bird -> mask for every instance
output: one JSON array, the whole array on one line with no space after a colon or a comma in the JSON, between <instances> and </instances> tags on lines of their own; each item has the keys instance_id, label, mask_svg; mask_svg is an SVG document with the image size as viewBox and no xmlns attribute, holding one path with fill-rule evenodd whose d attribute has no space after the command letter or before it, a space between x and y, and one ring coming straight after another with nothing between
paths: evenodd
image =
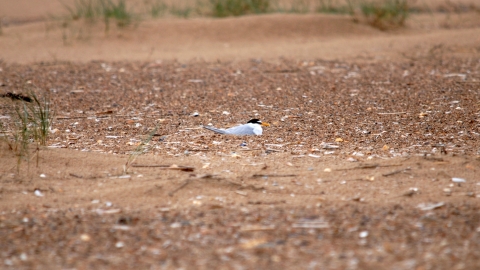
<instances>
[{"instance_id":1,"label":"bird","mask_svg":"<svg viewBox=\"0 0 480 270\"><path fill-rule=\"evenodd\" d=\"M216 133L228 135L262 135L263 130L261 126L271 126L267 123L263 123L258 119L250 119L246 124L240 125L226 129L220 129L213 127L207 126L203 126L203 128L207 129Z\"/></svg>"}]
</instances>

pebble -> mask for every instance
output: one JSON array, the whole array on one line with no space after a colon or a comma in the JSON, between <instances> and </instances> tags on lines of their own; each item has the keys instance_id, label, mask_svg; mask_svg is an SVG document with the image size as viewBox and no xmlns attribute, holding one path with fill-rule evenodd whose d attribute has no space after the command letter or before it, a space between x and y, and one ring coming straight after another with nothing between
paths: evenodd
<instances>
[{"instance_id":1,"label":"pebble","mask_svg":"<svg viewBox=\"0 0 480 270\"><path fill-rule=\"evenodd\" d=\"M452 180L454 183L465 183L466 181L465 179L461 178L453 177Z\"/></svg>"}]
</instances>

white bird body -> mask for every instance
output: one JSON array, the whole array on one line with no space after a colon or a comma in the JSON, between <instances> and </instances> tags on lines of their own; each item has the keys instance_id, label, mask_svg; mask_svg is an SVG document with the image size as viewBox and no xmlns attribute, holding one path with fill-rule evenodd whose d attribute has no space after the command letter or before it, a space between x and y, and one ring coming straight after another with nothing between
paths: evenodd
<instances>
[{"instance_id":1,"label":"white bird body","mask_svg":"<svg viewBox=\"0 0 480 270\"><path fill-rule=\"evenodd\" d=\"M267 123L262 123L260 120L256 119L252 119L246 124L240 125L226 129L220 129L213 127L207 126L203 126L204 128L212 131L216 133L228 135L262 135L263 131L262 126L269 126L269 124Z\"/></svg>"}]
</instances>

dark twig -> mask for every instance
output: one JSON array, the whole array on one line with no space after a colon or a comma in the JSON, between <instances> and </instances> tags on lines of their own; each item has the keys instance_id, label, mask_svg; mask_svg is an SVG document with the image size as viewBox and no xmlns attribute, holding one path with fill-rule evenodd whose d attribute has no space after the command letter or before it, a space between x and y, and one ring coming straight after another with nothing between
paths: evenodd
<instances>
[{"instance_id":1,"label":"dark twig","mask_svg":"<svg viewBox=\"0 0 480 270\"><path fill-rule=\"evenodd\" d=\"M389 167L400 166L403 164L390 164L386 165L374 164L363 164L356 167L350 168L346 168L336 169L336 171L350 170L363 169L373 169L379 167Z\"/></svg>"},{"instance_id":2,"label":"dark twig","mask_svg":"<svg viewBox=\"0 0 480 270\"><path fill-rule=\"evenodd\" d=\"M190 178L186 180L180 185L180 186L173 190L168 193L169 196L172 196L177 192L185 187L192 182L192 179Z\"/></svg>"},{"instance_id":3,"label":"dark twig","mask_svg":"<svg viewBox=\"0 0 480 270\"><path fill-rule=\"evenodd\" d=\"M410 168L406 168L406 169L397 170L387 173L381 175L385 177L389 176L394 175L396 174L405 172L410 170Z\"/></svg>"},{"instance_id":4,"label":"dark twig","mask_svg":"<svg viewBox=\"0 0 480 270\"><path fill-rule=\"evenodd\" d=\"M15 100L19 100L27 102L32 102L32 98L31 98L28 96L21 94L17 94L9 92L5 93L7 94L1 94L0 97L11 98L9 99Z\"/></svg>"},{"instance_id":5,"label":"dark twig","mask_svg":"<svg viewBox=\"0 0 480 270\"><path fill-rule=\"evenodd\" d=\"M157 168L171 170L175 170L186 171L190 172L195 170L195 168L193 167L183 166L165 165L159 165L155 164L151 165L133 164L132 163L132 167L136 167L153 168Z\"/></svg>"},{"instance_id":6,"label":"dark twig","mask_svg":"<svg viewBox=\"0 0 480 270\"><path fill-rule=\"evenodd\" d=\"M283 174L285 175L281 174L255 174L251 177L255 178L266 177L295 177L298 175L292 174Z\"/></svg>"}]
</instances>

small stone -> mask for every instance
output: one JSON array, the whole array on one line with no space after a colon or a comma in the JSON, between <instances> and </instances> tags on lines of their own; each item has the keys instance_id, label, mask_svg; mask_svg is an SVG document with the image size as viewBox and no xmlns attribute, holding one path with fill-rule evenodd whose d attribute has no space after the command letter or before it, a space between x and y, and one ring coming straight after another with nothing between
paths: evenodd
<instances>
[{"instance_id":1,"label":"small stone","mask_svg":"<svg viewBox=\"0 0 480 270\"><path fill-rule=\"evenodd\" d=\"M361 238L365 238L369 235L368 231L363 231L359 233L359 237Z\"/></svg>"},{"instance_id":2,"label":"small stone","mask_svg":"<svg viewBox=\"0 0 480 270\"><path fill-rule=\"evenodd\" d=\"M34 195L38 197L43 197L44 195L40 190L36 189L34 192Z\"/></svg>"},{"instance_id":3,"label":"small stone","mask_svg":"<svg viewBox=\"0 0 480 270\"><path fill-rule=\"evenodd\" d=\"M27 254L23 252L24 253L21 253L19 257L21 261L26 261L28 259Z\"/></svg>"},{"instance_id":4,"label":"small stone","mask_svg":"<svg viewBox=\"0 0 480 270\"><path fill-rule=\"evenodd\" d=\"M452 180L454 183L465 183L466 181L465 179L461 178L453 177Z\"/></svg>"},{"instance_id":5,"label":"small stone","mask_svg":"<svg viewBox=\"0 0 480 270\"><path fill-rule=\"evenodd\" d=\"M87 242L91 240L91 237L87 234L82 234L80 237L81 240L85 242Z\"/></svg>"}]
</instances>

